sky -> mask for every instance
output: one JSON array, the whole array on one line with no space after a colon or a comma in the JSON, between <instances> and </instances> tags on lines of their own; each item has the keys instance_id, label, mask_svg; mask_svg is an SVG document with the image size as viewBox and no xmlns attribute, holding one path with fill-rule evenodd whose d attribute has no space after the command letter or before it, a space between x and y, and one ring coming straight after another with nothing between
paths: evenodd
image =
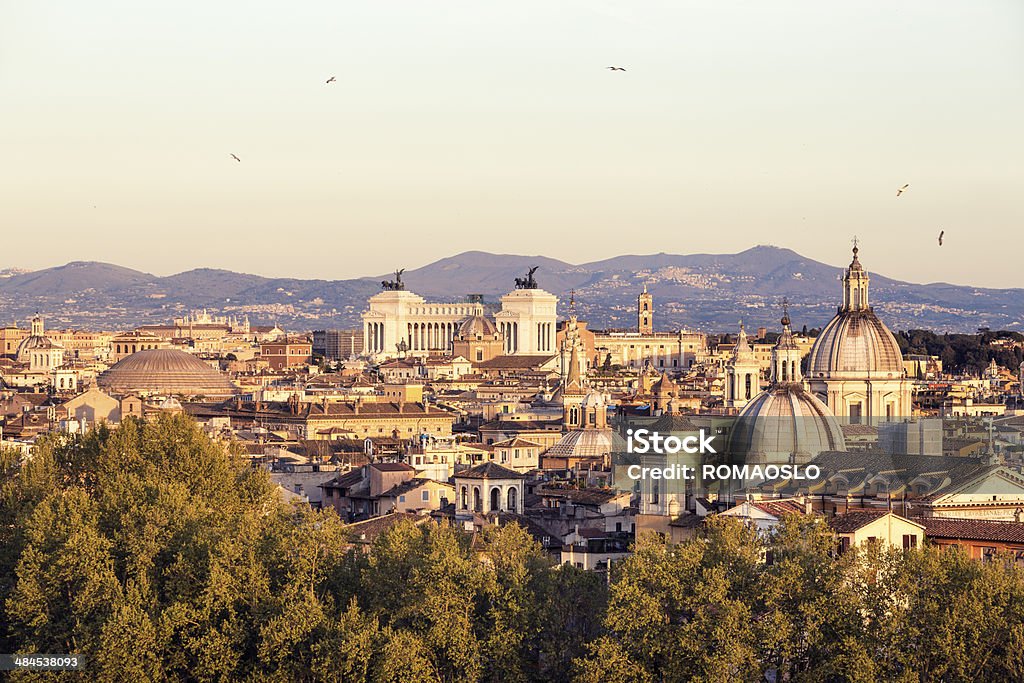
<instances>
[{"instance_id":1,"label":"sky","mask_svg":"<svg viewBox=\"0 0 1024 683\"><path fill-rule=\"evenodd\" d=\"M848 262L851 237L858 235L866 268L902 280L1024 288L1024 4L1017 0L866 0L855 3L792 0L538 1L268 1L0 0L0 266L38 269L77 260L100 260L163 275L198 267L216 267L271 276L341 279L415 267L467 250L551 256L576 264L626 253L733 253L761 243L777 245L837 266Z\"/></svg>"}]
</instances>

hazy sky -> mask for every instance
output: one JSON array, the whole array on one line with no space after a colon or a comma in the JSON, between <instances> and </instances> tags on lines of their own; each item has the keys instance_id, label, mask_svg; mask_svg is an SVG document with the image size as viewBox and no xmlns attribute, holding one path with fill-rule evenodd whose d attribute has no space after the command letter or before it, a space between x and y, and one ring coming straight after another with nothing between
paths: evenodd
<instances>
[{"instance_id":1,"label":"hazy sky","mask_svg":"<svg viewBox=\"0 0 1024 683\"><path fill-rule=\"evenodd\" d=\"M830 2L819 0L512 1L472 0L247 2L103 0L0 0L0 266L39 268L77 260L103 260L163 275L195 267L219 267L274 276L341 278L382 273L471 249L545 255L577 263L625 253L735 252L757 244L775 244L836 265L847 263L851 236L860 235L867 268L899 279L1023 287L1024 272L1024 4L1019 0L953 0ZM946 247L935 245L939 229L946 230Z\"/></svg>"}]
</instances>

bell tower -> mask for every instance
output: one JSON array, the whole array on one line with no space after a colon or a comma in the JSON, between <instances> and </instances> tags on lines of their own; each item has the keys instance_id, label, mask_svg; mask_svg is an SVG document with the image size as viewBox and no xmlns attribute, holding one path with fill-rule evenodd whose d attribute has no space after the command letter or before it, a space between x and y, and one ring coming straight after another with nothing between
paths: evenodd
<instances>
[{"instance_id":1,"label":"bell tower","mask_svg":"<svg viewBox=\"0 0 1024 683\"><path fill-rule=\"evenodd\" d=\"M859 254L858 240L854 237L853 258L849 266L844 272L842 277L843 285L843 302L840 312L861 311L869 309L868 288L870 278L859 261L858 252Z\"/></svg>"},{"instance_id":2,"label":"bell tower","mask_svg":"<svg viewBox=\"0 0 1024 683\"><path fill-rule=\"evenodd\" d=\"M638 320L638 330L641 335L648 335L653 333L653 296L648 291L645 283L642 293L638 297L638 306L637 310Z\"/></svg>"},{"instance_id":3,"label":"bell tower","mask_svg":"<svg viewBox=\"0 0 1024 683\"><path fill-rule=\"evenodd\" d=\"M783 330L772 352L771 384L775 386L786 384L796 384L802 381L801 369L801 356L799 348L794 340L790 326L791 322L788 312L788 302L783 301L783 316L781 320Z\"/></svg>"},{"instance_id":4,"label":"bell tower","mask_svg":"<svg viewBox=\"0 0 1024 683\"><path fill-rule=\"evenodd\" d=\"M749 341L742 323L732 357L726 368L725 405L730 408L742 408L760 392L760 367Z\"/></svg>"}]
</instances>

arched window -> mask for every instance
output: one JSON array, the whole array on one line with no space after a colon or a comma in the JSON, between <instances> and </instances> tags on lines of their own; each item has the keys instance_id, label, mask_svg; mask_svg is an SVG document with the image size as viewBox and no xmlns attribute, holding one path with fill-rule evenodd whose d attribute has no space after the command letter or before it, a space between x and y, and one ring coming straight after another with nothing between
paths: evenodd
<instances>
[{"instance_id":1,"label":"arched window","mask_svg":"<svg viewBox=\"0 0 1024 683\"><path fill-rule=\"evenodd\" d=\"M507 511L512 512L518 512L517 497L517 490L514 486L508 489L507 498Z\"/></svg>"},{"instance_id":2,"label":"arched window","mask_svg":"<svg viewBox=\"0 0 1024 683\"><path fill-rule=\"evenodd\" d=\"M468 509L468 489L465 485L461 487L461 509Z\"/></svg>"},{"instance_id":3,"label":"arched window","mask_svg":"<svg viewBox=\"0 0 1024 683\"><path fill-rule=\"evenodd\" d=\"M499 487L495 486L496 487L492 487L490 494L490 512L499 511L501 508L501 491Z\"/></svg>"},{"instance_id":4,"label":"arched window","mask_svg":"<svg viewBox=\"0 0 1024 683\"><path fill-rule=\"evenodd\" d=\"M473 489L473 497L474 503L473 507L474 511L478 512L482 512L482 507L481 492L479 487L475 486Z\"/></svg>"},{"instance_id":5,"label":"arched window","mask_svg":"<svg viewBox=\"0 0 1024 683\"><path fill-rule=\"evenodd\" d=\"M752 396L752 375L746 373L745 378L745 398L749 400Z\"/></svg>"}]
</instances>

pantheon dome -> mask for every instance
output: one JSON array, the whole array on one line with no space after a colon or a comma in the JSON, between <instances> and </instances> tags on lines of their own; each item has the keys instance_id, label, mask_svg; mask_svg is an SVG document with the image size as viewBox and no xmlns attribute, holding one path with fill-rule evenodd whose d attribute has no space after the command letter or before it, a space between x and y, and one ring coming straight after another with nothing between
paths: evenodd
<instances>
[{"instance_id":1,"label":"pantheon dome","mask_svg":"<svg viewBox=\"0 0 1024 683\"><path fill-rule=\"evenodd\" d=\"M237 389L227 377L192 355L176 349L147 349L126 357L98 376L97 383L105 391L118 394L135 393L194 396L225 397L237 393Z\"/></svg>"}]
</instances>

